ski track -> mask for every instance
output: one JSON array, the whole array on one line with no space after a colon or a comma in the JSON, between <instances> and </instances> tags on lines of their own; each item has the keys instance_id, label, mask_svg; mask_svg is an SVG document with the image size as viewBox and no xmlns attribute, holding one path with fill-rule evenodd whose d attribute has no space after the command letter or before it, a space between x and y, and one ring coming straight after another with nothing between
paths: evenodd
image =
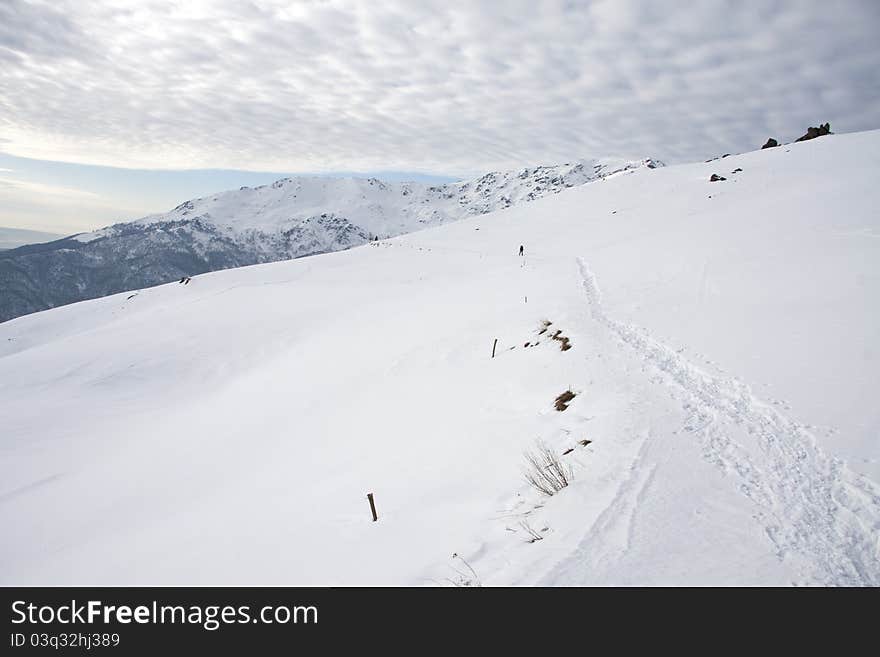
<instances>
[{"instance_id":1,"label":"ski track","mask_svg":"<svg viewBox=\"0 0 880 657\"><path fill-rule=\"evenodd\" d=\"M577 571L594 572L601 569L604 564L609 564L619 560L629 549L632 543L635 518L647 490L653 481L656 465L644 463L644 455L652 441L651 436L643 436L639 451L629 468L626 478L620 485L611 502L598 517L586 536L580 543L574 552L552 570L556 575L555 580L560 581L559 573L565 573L569 564L577 564ZM584 563L588 564L586 569L582 568Z\"/></svg>"},{"instance_id":2,"label":"ski track","mask_svg":"<svg viewBox=\"0 0 880 657\"><path fill-rule=\"evenodd\" d=\"M601 305L601 295L595 277L581 258L576 259L592 316L658 371L657 381L673 389L673 396L681 399L688 416L683 430L698 439L705 459L737 479L739 491L759 507L758 517L781 560L789 554L798 554L810 563L810 572L803 573L804 581L794 584L853 585L880 586L880 489L870 480L849 470L841 460L827 456L817 445L812 435L801 426L756 398L747 385L734 379L713 376L698 369L671 348L653 339L647 331L608 317ZM725 424L744 429L755 444L749 445L738 443ZM626 483L617 496L629 497ZM605 513L596 524L601 527ZM619 506L617 499L609 508Z\"/></svg>"}]
</instances>

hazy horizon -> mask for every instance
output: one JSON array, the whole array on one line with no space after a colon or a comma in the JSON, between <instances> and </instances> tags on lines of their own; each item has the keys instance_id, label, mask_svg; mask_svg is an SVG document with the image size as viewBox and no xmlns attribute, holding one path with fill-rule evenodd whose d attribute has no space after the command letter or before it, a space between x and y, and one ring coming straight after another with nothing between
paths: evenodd
<instances>
[{"instance_id":1,"label":"hazy horizon","mask_svg":"<svg viewBox=\"0 0 880 657\"><path fill-rule=\"evenodd\" d=\"M419 172L380 171L370 172L277 172L217 169L167 170L151 169L132 169L22 158L0 152L0 227L47 232L64 235L93 230L115 223L137 219L148 215L167 211L184 201L244 186L260 186L288 176L375 177L385 180L418 181L437 183L454 181L462 176L433 175Z\"/></svg>"}]
</instances>

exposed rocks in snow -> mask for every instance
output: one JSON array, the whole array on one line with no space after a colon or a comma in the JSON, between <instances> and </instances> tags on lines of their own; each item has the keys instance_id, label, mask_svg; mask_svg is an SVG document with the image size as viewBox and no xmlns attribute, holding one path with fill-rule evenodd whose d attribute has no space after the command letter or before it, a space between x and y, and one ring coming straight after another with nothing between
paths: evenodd
<instances>
[{"instance_id":1,"label":"exposed rocks in snow","mask_svg":"<svg viewBox=\"0 0 880 657\"><path fill-rule=\"evenodd\" d=\"M562 330L558 330L551 336L553 340L560 342L560 347L561 351L566 351L572 348L572 346L568 337L562 335Z\"/></svg>"},{"instance_id":2,"label":"exposed rocks in snow","mask_svg":"<svg viewBox=\"0 0 880 657\"><path fill-rule=\"evenodd\" d=\"M566 390L558 396L555 400L554 406L557 411L563 411L567 409L570 403L577 395L570 390Z\"/></svg>"},{"instance_id":3,"label":"exposed rocks in snow","mask_svg":"<svg viewBox=\"0 0 880 657\"><path fill-rule=\"evenodd\" d=\"M726 178L717 174L712 174L710 178L710 182L724 181L727 179Z\"/></svg>"},{"instance_id":4,"label":"exposed rocks in snow","mask_svg":"<svg viewBox=\"0 0 880 657\"><path fill-rule=\"evenodd\" d=\"M767 141L761 148L762 149L777 147L780 145L775 139L771 137Z\"/></svg>"},{"instance_id":5,"label":"exposed rocks in snow","mask_svg":"<svg viewBox=\"0 0 880 657\"><path fill-rule=\"evenodd\" d=\"M806 141L821 136L831 134L830 127L830 123L826 122L825 124L821 124L818 128L810 126L804 135L797 139L796 142Z\"/></svg>"}]
</instances>

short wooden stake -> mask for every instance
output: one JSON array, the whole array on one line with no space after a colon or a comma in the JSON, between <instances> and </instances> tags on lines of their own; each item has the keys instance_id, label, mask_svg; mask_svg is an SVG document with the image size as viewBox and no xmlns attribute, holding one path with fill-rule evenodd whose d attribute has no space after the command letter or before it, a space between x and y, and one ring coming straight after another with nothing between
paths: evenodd
<instances>
[{"instance_id":1,"label":"short wooden stake","mask_svg":"<svg viewBox=\"0 0 880 657\"><path fill-rule=\"evenodd\" d=\"M369 501L372 514L372 517L374 522L378 520L374 499L373 493L368 493L367 497Z\"/></svg>"},{"instance_id":2,"label":"short wooden stake","mask_svg":"<svg viewBox=\"0 0 880 657\"><path fill-rule=\"evenodd\" d=\"M495 353L498 340L497 337L494 341L493 345L492 354L492 358L496 357L495 356Z\"/></svg>"}]
</instances>

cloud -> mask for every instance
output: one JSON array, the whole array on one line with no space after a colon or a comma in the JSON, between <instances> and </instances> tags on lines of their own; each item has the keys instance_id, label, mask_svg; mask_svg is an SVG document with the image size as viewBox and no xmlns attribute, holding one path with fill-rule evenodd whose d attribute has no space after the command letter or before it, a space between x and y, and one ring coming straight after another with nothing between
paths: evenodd
<instances>
[{"instance_id":1,"label":"cloud","mask_svg":"<svg viewBox=\"0 0 880 657\"><path fill-rule=\"evenodd\" d=\"M44 230L55 233L71 233L94 228L126 218L133 218L143 213L141 208L137 208L89 191L68 187L12 178L7 176L8 169L0 169L0 226Z\"/></svg>"},{"instance_id":2,"label":"cloud","mask_svg":"<svg viewBox=\"0 0 880 657\"><path fill-rule=\"evenodd\" d=\"M0 177L0 198L7 200L17 195L24 197L43 196L47 204L56 204L60 205L72 202L91 202L99 205L103 200L100 195L84 190L11 179Z\"/></svg>"},{"instance_id":3,"label":"cloud","mask_svg":"<svg viewBox=\"0 0 880 657\"><path fill-rule=\"evenodd\" d=\"M741 2L716 0L684 4L651 0L452 2L448 0L324 1L193 0L187 3L56 0L50 3L6 0L0 14L0 140L5 151L22 156L116 166L159 168L214 167L296 171L388 169L461 173L602 155L649 156L676 162L756 148L770 135L789 141L819 122L830 121L836 131L880 128L880 6L873 0L843 0L827 11L798 0Z\"/></svg>"}]
</instances>

